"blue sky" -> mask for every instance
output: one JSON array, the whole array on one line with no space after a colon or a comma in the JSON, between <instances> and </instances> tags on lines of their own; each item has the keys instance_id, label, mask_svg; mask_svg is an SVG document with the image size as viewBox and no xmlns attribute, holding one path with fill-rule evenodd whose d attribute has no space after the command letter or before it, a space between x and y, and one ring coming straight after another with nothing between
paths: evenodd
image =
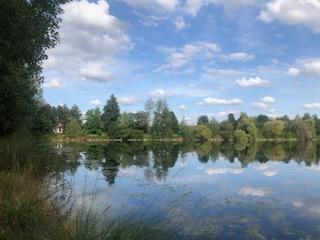
<instances>
[{"instance_id":1,"label":"blue sky","mask_svg":"<svg viewBox=\"0 0 320 240\"><path fill-rule=\"evenodd\" d=\"M207 114L221 120L230 112L238 113L246 112L252 115L264 114L275 116L286 114L292 116L306 112L320 114L320 2L316 0L138 0L105 0L93 1L81 0L65 4L60 31L60 44L55 48L48 51L49 58L44 64L44 99L52 105L64 104L70 105L77 104L83 112L96 106L102 107L112 92L118 97L122 111L141 111L146 98L166 98L170 106L179 117L183 116L192 122L201 114Z\"/></svg>"}]
</instances>

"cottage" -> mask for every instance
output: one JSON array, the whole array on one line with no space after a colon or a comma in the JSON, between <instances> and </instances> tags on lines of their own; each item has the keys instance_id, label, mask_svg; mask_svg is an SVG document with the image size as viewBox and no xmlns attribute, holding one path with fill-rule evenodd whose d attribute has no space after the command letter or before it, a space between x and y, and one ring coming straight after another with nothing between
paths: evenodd
<instances>
[{"instance_id":1,"label":"cottage","mask_svg":"<svg viewBox=\"0 0 320 240\"><path fill-rule=\"evenodd\" d=\"M65 127L64 129L64 124L60 123L59 122L54 130L54 133L60 134L64 133Z\"/></svg>"}]
</instances>

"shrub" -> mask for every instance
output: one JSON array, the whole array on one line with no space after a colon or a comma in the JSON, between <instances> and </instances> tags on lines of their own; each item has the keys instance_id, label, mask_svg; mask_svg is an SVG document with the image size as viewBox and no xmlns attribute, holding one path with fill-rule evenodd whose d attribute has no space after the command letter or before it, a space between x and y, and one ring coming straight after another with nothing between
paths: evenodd
<instances>
[{"instance_id":1,"label":"shrub","mask_svg":"<svg viewBox=\"0 0 320 240\"><path fill-rule=\"evenodd\" d=\"M194 130L194 135L197 140L202 141L208 141L212 139L212 135L211 131L207 126L201 125L197 125L197 127L196 125L194 129L193 132Z\"/></svg>"}]
</instances>

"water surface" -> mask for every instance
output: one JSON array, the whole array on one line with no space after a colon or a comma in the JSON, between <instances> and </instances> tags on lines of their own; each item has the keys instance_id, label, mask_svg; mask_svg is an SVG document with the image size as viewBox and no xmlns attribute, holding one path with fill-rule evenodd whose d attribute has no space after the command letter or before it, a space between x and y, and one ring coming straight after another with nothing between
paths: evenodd
<instances>
[{"instance_id":1,"label":"water surface","mask_svg":"<svg viewBox=\"0 0 320 240\"><path fill-rule=\"evenodd\" d=\"M73 166L62 172L58 182L63 182L64 189L60 194L69 199L74 209L85 206L94 206L98 212L109 207L108 215L115 218L120 216L131 215L135 218L156 219L167 222L175 239L320 239L320 152L316 143L266 143L239 149L235 146L228 144L219 145L210 143L202 144L135 144L113 143L102 145L61 145L53 146L59 157Z\"/></svg>"}]
</instances>

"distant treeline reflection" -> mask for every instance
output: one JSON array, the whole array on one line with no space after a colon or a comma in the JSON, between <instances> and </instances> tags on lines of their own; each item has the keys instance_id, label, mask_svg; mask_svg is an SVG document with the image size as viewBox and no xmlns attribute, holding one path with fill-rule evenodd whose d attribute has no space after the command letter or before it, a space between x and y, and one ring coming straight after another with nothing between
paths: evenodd
<instances>
[{"instance_id":1,"label":"distant treeline reflection","mask_svg":"<svg viewBox=\"0 0 320 240\"><path fill-rule=\"evenodd\" d=\"M79 144L62 146L59 147L60 154L66 154L64 149L68 149L69 157L76 157L72 161L81 161L86 168L92 170L100 170L109 184L114 184L119 171L120 167L124 168L134 166L145 168L144 175L147 180L155 180L160 181L166 179L169 169L176 165L178 158L187 161L186 155L192 153L197 157L198 161L204 164L217 161L219 159L224 159L232 162L239 161L242 167L246 167L251 163L255 161L262 163L269 161L280 161L286 163L290 161L294 161L298 163L303 163L310 167L313 164L318 164L320 159L320 145L310 141L310 142L277 143L267 142L255 144L245 148L238 148L231 143L226 144L200 143L195 144L190 143L152 144L140 144L111 143L104 145L92 145L88 144L80 145ZM80 154L70 154L74 151Z\"/></svg>"}]
</instances>

